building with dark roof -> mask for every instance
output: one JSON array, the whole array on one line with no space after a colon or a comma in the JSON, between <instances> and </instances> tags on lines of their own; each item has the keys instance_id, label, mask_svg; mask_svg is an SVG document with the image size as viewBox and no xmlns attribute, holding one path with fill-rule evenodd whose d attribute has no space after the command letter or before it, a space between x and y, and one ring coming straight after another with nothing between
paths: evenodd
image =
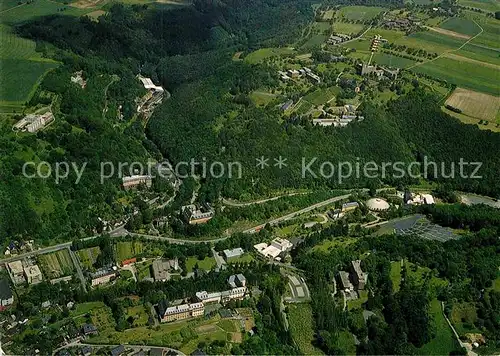
<instances>
[{"instance_id":1,"label":"building with dark roof","mask_svg":"<svg viewBox=\"0 0 500 356\"><path fill-rule=\"evenodd\" d=\"M84 335L94 335L98 334L98 329L92 324L84 324L82 327L82 331Z\"/></svg>"},{"instance_id":2,"label":"building with dark roof","mask_svg":"<svg viewBox=\"0 0 500 356\"><path fill-rule=\"evenodd\" d=\"M125 347L123 345L119 345L111 350L111 355L114 356L119 356L125 353Z\"/></svg>"},{"instance_id":3,"label":"building with dark roof","mask_svg":"<svg viewBox=\"0 0 500 356\"><path fill-rule=\"evenodd\" d=\"M14 300L11 288L10 287L9 283L5 278L1 278L3 279L0 279L0 306L3 308L13 304Z\"/></svg>"}]
</instances>

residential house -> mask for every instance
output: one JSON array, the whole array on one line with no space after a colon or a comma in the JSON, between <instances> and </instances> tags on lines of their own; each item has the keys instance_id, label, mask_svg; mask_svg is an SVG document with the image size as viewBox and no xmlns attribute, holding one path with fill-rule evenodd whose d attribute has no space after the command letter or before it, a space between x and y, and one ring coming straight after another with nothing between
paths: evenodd
<instances>
[{"instance_id":1,"label":"residential house","mask_svg":"<svg viewBox=\"0 0 500 356\"><path fill-rule=\"evenodd\" d=\"M198 208L195 204L188 205L181 207L181 211L184 217L188 223L192 225L205 223L212 219L215 213L214 209L207 203L203 203Z\"/></svg>"},{"instance_id":2,"label":"residential house","mask_svg":"<svg viewBox=\"0 0 500 356\"><path fill-rule=\"evenodd\" d=\"M17 285L21 284L26 282L23 265L21 261L17 260L18 261L14 261L7 264L7 267L10 273L11 278L14 284Z\"/></svg>"},{"instance_id":3,"label":"residential house","mask_svg":"<svg viewBox=\"0 0 500 356\"><path fill-rule=\"evenodd\" d=\"M117 273L116 272L113 268L103 268L99 270L98 270L94 273L90 274L91 278L91 282L92 286L95 286L108 283L115 278L116 278Z\"/></svg>"},{"instance_id":4,"label":"residential house","mask_svg":"<svg viewBox=\"0 0 500 356\"><path fill-rule=\"evenodd\" d=\"M93 335L97 335L98 333L98 329L92 324L84 324L82 327L82 333L86 336Z\"/></svg>"},{"instance_id":5,"label":"residential house","mask_svg":"<svg viewBox=\"0 0 500 356\"><path fill-rule=\"evenodd\" d=\"M14 300L11 288L10 287L8 280L4 278L0 278L0 310L2 310L8 306L13 304Z\"/></svg>"}]
</instances>

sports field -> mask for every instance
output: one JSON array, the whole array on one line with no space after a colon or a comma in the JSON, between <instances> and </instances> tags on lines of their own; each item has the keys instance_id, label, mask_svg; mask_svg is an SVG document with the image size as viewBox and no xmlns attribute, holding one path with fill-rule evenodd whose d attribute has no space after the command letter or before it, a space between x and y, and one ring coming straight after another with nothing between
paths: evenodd
<instances>
[{"instance_id":1,"label":"sports field","mask_svg":"<svg viewBox=\"0 0 500 356\"><path fill-rule=\"evenodd\" d=\"M476 92L462 88L456 88L450 97L446 100L445 104L461 110L463 114L480 120L495 121L500 111L500 97L496 97L491 95Z\"/></svg>"},{"instance_id":2,"label":"sports field","mask_svg":"<svg viewBox=\"0 0 500 356\"><path fill-rule=\"evenodd\" d=\"M63 276L72 274L74 267L73 263L69 254L68 250L64 249L59 251L39 256L39 260L40 266L42 270L49 279L57 278Z\"/></svg>"}]
</instances>

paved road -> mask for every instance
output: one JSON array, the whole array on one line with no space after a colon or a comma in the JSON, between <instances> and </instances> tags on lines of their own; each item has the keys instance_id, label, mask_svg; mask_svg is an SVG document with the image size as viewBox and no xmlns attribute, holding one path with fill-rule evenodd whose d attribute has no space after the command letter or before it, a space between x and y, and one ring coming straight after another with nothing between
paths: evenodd
<instances>
[{"instance_id":1,"label":"paved road","mask_svg":"<svg viewBox=\"0 0 500 356\"><path fill-rule=\"evenodd\" d=\"M142 350L146 353L152 349L161 349L169 351L173 351L180 356L186 356L185 354L178 350L166 347L149 346L143 345L134 345L124 344L126 349L130 349L136 352ZM53 351L53 356L60 350L72 347L78 347L89 346L93 348L99 348L108 347L113 348L119 346L118 344L98 344L82 343L81 341L77 341L63 346Z\"/></svg>"},{"instance_id":2,"label":"paved road","mask_svg":"<svg viewBox=\"0 0 500 356\"><path fill-rule=\"evenodd\" d=\"M237 207L243 207L257 204L261 204L267 202L277 200L284 197L289 197L297 195L303 195L311 193L309 192L294 192L296 193L291 193L278 196L259 200L250 202L237 202L229 200L225 198L221 198L224 205L232 206Z\"/></svg>"}]
</instances>

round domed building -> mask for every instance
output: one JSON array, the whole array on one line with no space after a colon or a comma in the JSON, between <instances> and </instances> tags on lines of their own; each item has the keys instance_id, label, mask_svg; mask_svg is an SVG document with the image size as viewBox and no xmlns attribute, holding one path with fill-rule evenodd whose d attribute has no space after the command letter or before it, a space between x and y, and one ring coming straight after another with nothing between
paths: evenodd
<instances>
[{"instance_id":1,"label":"round domed building","mask_svg":"<svg viewBox=\"0 0 500 356\"><path fill-rule=\"evenodd\" d=\"M388 202L385 200L381 198L370 198L366 203L366 205L370 211L384 211L388 210L390 206Z\"/></svg>"}]
</instances>

